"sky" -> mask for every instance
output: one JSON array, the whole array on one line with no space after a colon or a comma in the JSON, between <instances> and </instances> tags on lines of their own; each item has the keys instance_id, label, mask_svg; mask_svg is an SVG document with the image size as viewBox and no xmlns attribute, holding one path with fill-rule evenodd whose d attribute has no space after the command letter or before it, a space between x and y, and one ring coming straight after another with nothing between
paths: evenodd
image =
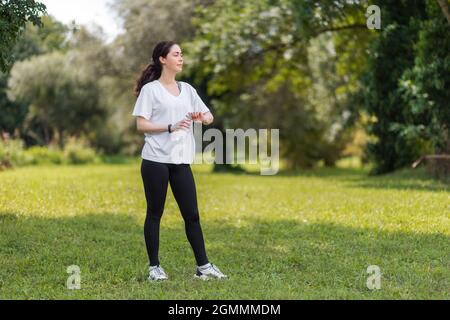
<instances>
[{"instance_id":1,"label":"sky","mask_svg":"<svg viewBox=\"0 0 450 320\"><path fill-rule=\"evenodd\" d=\"M37 0L46 5L48 13L53 16L58 20L68 25L73 19L78 24L82 24L89 27L94 23L96 23L102 27L107 37L106 41L111 42L117 34L121 32L120 24L116 14L108 5L114 1L110 0Z\"/></svg>"}]
</instances>

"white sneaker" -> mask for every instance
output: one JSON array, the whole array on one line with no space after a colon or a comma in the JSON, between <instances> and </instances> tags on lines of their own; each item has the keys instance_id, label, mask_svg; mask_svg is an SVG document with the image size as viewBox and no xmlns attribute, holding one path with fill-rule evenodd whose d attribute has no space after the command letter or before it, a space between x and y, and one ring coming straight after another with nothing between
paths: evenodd
<instances>
[{"instance_id":1,"label":"white sneaker","mask_svg":"<svg viewBox=\"0 0 450 320\"><path fill-rule=\"evenodd\" d=\"M222 279L223 278L228 278L228 276L224 274L213 264L209 263L208 265L202 268L197 267L197 271L195 275L194 276L203 280L208 280L212 278Z\"/></svg>"},{"instance_id":2,"label":"white sneaker","mask_svg":"<svg viewBox=\"0 0 450 320\"><path fill-rule=\"evenodd\" d=\"M149 275L148 280L153 281L163 280L167 280L168 278L168 277L163 268L159 265L155 266L150 266L149 269Z\"/></svg>"}]
</instances>

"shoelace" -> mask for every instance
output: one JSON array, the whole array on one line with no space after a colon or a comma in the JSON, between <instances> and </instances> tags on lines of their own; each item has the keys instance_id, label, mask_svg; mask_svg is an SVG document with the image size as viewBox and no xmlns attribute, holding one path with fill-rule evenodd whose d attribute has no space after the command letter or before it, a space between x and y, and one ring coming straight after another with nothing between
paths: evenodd
<instances>
[{"instance_id":1,"label":"shoelace","mask_svg":"<svg viewBox=\"0 0 450 320\"><path fill-rule=\"evenodd\" d=\"M159 266L155 268L152 270L156 270L154 271L158 274L156 275L163 276L164 276L164 272L162 268L162 267Z\"/></svg>"},{"instance_id":2,"label":"shoelace","mask_svg":"<svg viewBox=\"0 0 450 320\"><path fill-rule=\"evenodd\" d=\"M211 269L212 267L213 271L215 271L217 274L222 275L222 273L215 265L211 264Z\"/></svg>"},{"instance_id":3,"label":"shoelace","mask_svg":"<svg viewBox=\"0 0 450 320\"><path fill-rule=\"evenodd\" d=\"M164 276L164 272L162 268L160 267L157 268L157 272L160 276Z\"/></svg>"}]
</instances>

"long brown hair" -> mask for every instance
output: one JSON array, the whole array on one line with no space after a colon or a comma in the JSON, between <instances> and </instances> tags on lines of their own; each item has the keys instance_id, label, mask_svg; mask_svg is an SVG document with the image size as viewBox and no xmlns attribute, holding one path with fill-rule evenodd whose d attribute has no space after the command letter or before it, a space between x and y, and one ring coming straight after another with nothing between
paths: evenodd
<instances>
[{"instance_id":1,"label":"long brown hair","mask_svg":"<svg viewBox=\"0 0 450 320\"><path fill-rule=\"evenodd\" d=\"M137 80L135 85L134 92L136 96L139 96L140 91L143 86L148 83L159 78L162 72L162 65L159 59L160 55L165 58L169 52L172 46L177 43L173 41L161 41L154 47L152 55L152 61L142 70L141 74Z\"/></svg>"}]
</instances>

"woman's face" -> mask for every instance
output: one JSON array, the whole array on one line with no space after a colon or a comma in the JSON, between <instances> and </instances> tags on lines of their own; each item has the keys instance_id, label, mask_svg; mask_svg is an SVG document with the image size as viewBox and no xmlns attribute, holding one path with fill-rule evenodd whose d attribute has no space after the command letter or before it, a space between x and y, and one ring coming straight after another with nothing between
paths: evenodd
<instances>
[{"instance_id":1,"label":"woman's face","mask_svg":"<svg viewBox=\"0 0 450 320\"><path fill-rule=\"evenodd\" d=\"M182 71L183 59L183 55L179 46L175 44L174 43L166 57L167 58L161 57L160 56L160 60L163 65L169 70L175 73Z\"/></svg>"}]
</instances>

